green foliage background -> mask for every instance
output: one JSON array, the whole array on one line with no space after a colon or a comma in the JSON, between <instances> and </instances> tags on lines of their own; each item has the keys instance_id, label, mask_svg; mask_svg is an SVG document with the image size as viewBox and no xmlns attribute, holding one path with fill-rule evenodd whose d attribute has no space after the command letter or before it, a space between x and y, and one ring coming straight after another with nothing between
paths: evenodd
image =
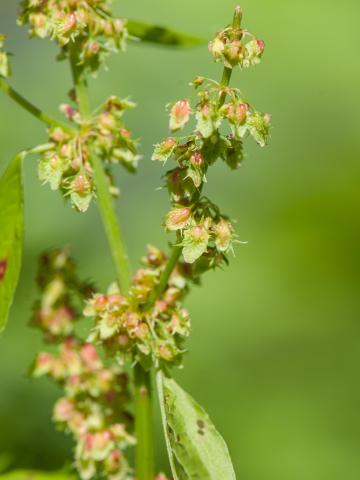
<instances>
[{"instance_id":1,"label":"green foliage background","mask_svg":"<svg viewBox=\"0 0 360 480\"><path fill-rule=\"evenodd\" d=\"M195 288L187 303L193 318L193 330L185 369L177 374L178 381L205 407L228 442L239 480L358 480L360 473L360 405L359 370L360 359L359 288L360 252L359 177L360 173L359 112L360 105L359 24L360 6L358 0L302 0L242 0L246 26L268 42L262 65L232 77L255 106L273 114L272 144L263 151L249 142L246 164L235 174L219 164L209 177L209 193L238 223L237 230L247 245L238 247L230 268L206 275L203 288ZM40 334L27 326L36 292L34 282L37 255L46 247L71 243L83 276L96 277L103 289L114 275L96 207L81 216L63 204L62 198L37 182L35 161L29 158L26 162L26 226L25 259L20 286L7 330L0 340L0 466L58 468L70 454L70 442L50 424L51 406L59 392L46 381L31 381L26 375L27 369L40 345ZM166 247L166 238L159 223L168 206L166 193L158 190L163 167L150 162L151 145L166 135L167 119L164 104L190 94L187 83L198 74L220 78L222 68L213 64L205 46L196 49L176 51L144 46L129 46L128 53L109 60L109 70L90 83L95 104L109 94L131 95L140 107L128 116L129 125L142 140L143 159L137 177L121 173L118 178L122 190L121 217L133 260L141 256L147 241ZM8 48L15 53L13 84L42 107L57 114L57 105L65 101L71 78L66 64L54 63L55 48L47 42L27 41L25 32L14 26L18 1L0 0L0 30L9 35ZM179 2L159 0L119 1L124 16L166 25L208 38L232 19L233 0L183 0ZM0 95L0 170L20 150L45 141L44 127ZM166 464L159 439L157 446L160 461Z\"/></svg>"}]
</instances>

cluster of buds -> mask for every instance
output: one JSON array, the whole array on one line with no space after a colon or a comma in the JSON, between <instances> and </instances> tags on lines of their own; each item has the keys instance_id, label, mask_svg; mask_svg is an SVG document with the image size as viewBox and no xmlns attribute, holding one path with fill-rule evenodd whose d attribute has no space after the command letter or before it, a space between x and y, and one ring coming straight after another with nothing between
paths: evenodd
<instances>
[{"instance_id":1,"label":"cluster of buds","mask_svg":"<svg viewBox=\"0 0 360 480\"><path fill-rule=\"evenodd\" d=\"M124 50L128 34L126 27L126 23L123 19L112 17L109 0L24 0L18 20L20 25L30 24L30 35L40 38L48 37L57 41L62 50L62 56L67 55L70 43L76 42L80 47L81 53L80 60L82 65L93 72L97 71L105 56L112 52Z\"/></svg>"},{"instance_id":2,"label":"cluster of buds","mask_svg":"<svg viewBox=\"0 0 360 480\"><path fill-rule=\"evenodd\" d=\"M247 30L239 28L228 27L217 34L214 40L210 41L208 45L210 53L211 53L216 62L222 62L228 68L232 68L236 66L240 66L240 68L247 68L259 64L266 45L263 40L258 39L251 33Z\"/></svg>"},{"instance_id":3,"label":"cluster of buds","mask_svg":"<svg viewBox=\"0 0 360 480\"><path fill-rule=\"evenodd\" d=\"M107 352L113 352L122 364L127 360L133 363L138 361L146 370L153 365L180 365L184 350L183 346L184 340L190 333L190 322L188 312L182 307L180 302L187 290L187 270L184 264L179 263L173 272L165 290L159 298L152 304L150 297L158 282L166 263L166 258L164 254L153 246L149 246L147 254L143 261L143 267L137 271L133 279L133 284L127 296L122 296L116 285L111 286L106 294L97 293L90 298L84 311L84 316L95 317L95 326L88 339L89 342L102 343Z\"/></svg>"},{"instance_id":4,"label":"cluster of buds","mask_svg":"<svg viewBox=\"0 0 360 480\"><path fill-rule=\"evenodd\" d=\"M52 190L60 189L65 196L70 198L71 204L81 212L86 211L92 199L96 195L93 178L93 171L91 165L91 154L95 154L101 157L106 167L109 180L109 189L115 196L118 192L112 182L112 177L109 168L111 163L121 164L128 170L132 172L136 170L139 157L136 152L136 142L131 137L131 133L123 125L122 116L126 110L135 106L132 102L112 96L107 100L98 113L85 123L76 109L68 104L61 105L61 110L67 119L80 125L81 129L72 131L57 127L49 129L50 146L44 153L39 162L38 171L39 179L44 183L49 183Z\"/></svg>"},{"instance_id":5,"label":"cluster of buds","mask_svg":"<svg viewBox=\"0 0 360 480\"><path fill-rule=\"evenodd\" d=\"M151 159L165 163L168 159L176 162L176 167L166 173L166 185L171 197L172 207L165 218L165 227L171 231L177 231L178 245L183 246L182 251L185 262L191 264L193 273L205 271L227 261L226 254L232 250L232 244L236 238L233 226L228 217L220 213L219 209L202 194L208 169L218 159L222 159L232 169L239 168L243 159L243 142L247 136L251 135L259 146L264 147L268 142L270 135L270 115L253 109L243 97L238 89L198 76L191 83L197 93L197 102L193 107L188 99L183 99L169 105L170 113L169 129L172 133L185 129L193 115L195 119L195 129L184 137L168 137L156 146ZM243 47L240 43L249 33L239 28L229 27L216 37L210 46L217 59L223 58L225 62L225 69L231 69L237 64L244 66L254 65L259 60L264 47L263 42L256 43L254 39ZM240 24L240 10L236 9L236 15ZM235 62L235 49L239 58ZM233 61L229 61L231 50Z\"/></svg>"},{"instance_id":6,"label":"cluster of buds","mask_svg":"<svg viewBox=\"0 0 360 480\"><path fill-rule=\"evenodd\" d=\"M74 321L80 317L70 299L76 295L82 299L90 294L88 285L79 283L75 273L75 266L67 250L57 250L41 256L38 280L42 294L41 299L36 305L34 324L43 331L47 340L58 344L58 353L43 352L38 355L33 365L32 374L36 377L47 375L64 389L64 396L57 401L54 408L53 418L59 428L72 435L76 443L75 456L77 469L82 480L88 480L99 474L114 480L128 480L131 472L123 451L134 443L134 437L128 432L132 422L131 415L126 411L129 398L127 377L118 364L105 366L94 345L86 342L76 336Z\"/></svg>"},{"instance_id":7,"label":"cluster of buds","mask_svg":"<svg viewBox=\"0 0 360 480\"><path fill-rule=\"evenodd\" d=\"M4 51L3 48L4 43L6 36L0 33L0 77L8 78L11 74L11 70L9 60L9 56L8 52Z\"/></svg>"},{"instance_id":8,"label":"cluster of buds","mask_svg":"<svg viewBox=\"0 0 360 480\"><path fill-rule=\"evenodd\" d=\"M168 230L180 232L182 240L181 243L183 256L186 263L193 264L191 273L195 276L207 270L218 266L227 261L226 254L231 251L233 243L238 241L235 234L233 225L229 218L221 214L218 208L208 199L205 196L193 205L187 206L176 204L167 214L165 220L165 225Z\"/></svg>"},{"instance_id":9,"label":"cluster of buds","mask_svg":"<svg viewBox=\"0 0 360 480\"><path fill-rule=\"evenodd\" d=\"M41 294L40 300L36 302L32 319L33 325L41 329L44 333L46 340L51 342L58 341L74 333L75 322L81 318L81 308L84 297L90 295L93 290L92 286L86 282L81 282L77 277L75 265L70 256L68 249L49 251L42 255L39 260L39 268L37 281Z\"/></svg>"}]
</instances>

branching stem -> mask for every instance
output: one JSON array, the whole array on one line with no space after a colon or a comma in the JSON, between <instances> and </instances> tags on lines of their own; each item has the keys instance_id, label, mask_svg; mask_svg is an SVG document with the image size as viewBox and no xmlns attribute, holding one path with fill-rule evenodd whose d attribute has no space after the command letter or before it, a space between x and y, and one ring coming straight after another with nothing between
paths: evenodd
<instances>
[{"instance_id":1,"label":"branching stem","mask_svg":"<svg viewBox=\"0 0 360 480\"><path fill-rule=\"evenodd\" d=\"M181 249L178 245L174 245L171 252L170 256L160 278L157 288L151 296L149 301L149 305L154 302L163 292L167 284L173 270L181 254ZM221 83L222 90L219 97L219 107L221 107L224 103L227 95L226 88L229 85L233 69L228 67L224 67ZM239 29L241 24L242 14L241 8L238 5L235 9L232 26L234 30Z\"/></svg>"},{"instance_id":2,"label":"branching stem","mask_svg":"<svg viewBox=\"0 0 360 480\"><path fill-rule=\"evenodd\" d=\"M72 132L73 130L71 127L59 121L48 115L35 106L9 85L4 79L0 78L0 89L6 94L21 107L41 121L47 125L51 127L59 127L68 132Z\"/></svg>"}]
</instances>

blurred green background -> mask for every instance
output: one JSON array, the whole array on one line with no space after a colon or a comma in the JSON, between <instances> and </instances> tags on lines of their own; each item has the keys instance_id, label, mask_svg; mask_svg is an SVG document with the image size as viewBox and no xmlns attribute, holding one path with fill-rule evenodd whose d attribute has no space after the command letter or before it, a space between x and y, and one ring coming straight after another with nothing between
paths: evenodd
<instances>
[{"instance_id":1,"label":"blurred green background","mask_svg":"<svg viewBox=\"0 0 360 480\"><path fill-rule=\"evenodd\" d=\"M272 143L263 151L248 140L246 163L235 173L220 164L210 173L208 193L233 218L238 219L237 232L248 244L239 246L229 268L206 275L203 288L195 288L187 302L194 323L185 369L175 374L182 385L203 404L228 442L239 480L358 480L360 476L360 323L359 252L360 234L359 195L360 155L359 120L360 98L359 27L360 7L359 0L302 0L243 0L244 24L268 44L262 65L233 75L233 82L258 109L273 113ZM71 441L54 430L50 420L52 404L59 393L48 381L31 381L26 370L41 345L40 334L27 326L36 291L34 283L37 255L48 246L71 244L82 274L96 279L102 289L115 277L103 232L95 206L85 215L77 214L47 187L41 187L36 178L36 160L26 160L26 231L24 264L20 285L8 328L0 340L0 461L14 467L59 468L70 455ZM188 81L199 74L220 79L221 67L213 63L205 46L192 50L170 50L130 45L126 54L114 57L108 62L109 70L90 83L94 105L110 94L133 97L139 108L128 114L127 123L141 139L143 159L137 176L118 173L122 196L119 208L134 266L149 241L165 248L167 239L159 224L168 206L166 192L157 190L164 169L149 160L153 144L167 134L167 116L164 105L189 94ZM40 106L55 114L70 87L70 75L66 64L54 62L56 48L48 42L28 41L26 31L15 26L18 1L0 0L0 30L9 35L8 48L15 53L13 85ZM207 38L230 22L235 1L184 0L180 1L141 0L114 2L124 17L162 24ZM0 94L0 133L1 171L9 159L20 150L45 141L44 127ZM167 468L160 439L157 443L160 464Z\"/></svg>"}]
</instances>

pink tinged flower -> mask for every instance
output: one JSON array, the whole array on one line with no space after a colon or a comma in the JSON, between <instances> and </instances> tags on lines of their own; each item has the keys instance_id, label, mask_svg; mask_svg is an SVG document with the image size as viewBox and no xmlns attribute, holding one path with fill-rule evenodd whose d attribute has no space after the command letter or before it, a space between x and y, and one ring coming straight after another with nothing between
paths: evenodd
<instances>
[{"instance_id":1,"label":"pink tinged flower","mask_svg":"<svg viewBox=\"0 0 360 480\"><path fill-rule=\"evenodd\" d=\"M91 370L95 370L101 368L102 364L96 349L92 344L86 343L82 346L80 353L80 355L87 368Z\"/></svg>"},{"instance_id":2,"label":"pink tinged flower","mask_svg":"<svg viewBox=\"0 0 360 480\"><path fill-rule=\"evenodd\" d=\"M85 194L89 193L91 186L89 180L85 175L79 174L74 179L71 185L72 190L77 193L81 195L81 194Z\"/></svg>"},{"instance_id":3,"label":"pink tinged flower","mask_svg":"<svg viewBox=\"0 0 360 480\"><path fill-rule=\"evenodd\" d=\"M191 230L191 234L192 238L195 242L199 242L203 241L203 239L207 237L208 234L206 228L202 225L197 225Z\"/></svg>"},{"instance_id":4,"label":"pink tinged flower","mask_svg":"<svg viewBox=\"0 0 360 480\"><path fill-rule=\"evenodd\" d=\"M195 152L191 157L191 159L190 160L192 165L196 168L198 168L202 166L204 162L204 160L202 154L199 152Z\"/></svg>"},{"instance_id":5,"label":"pink tinged flower","mask_svg":"<svg viewBox=\"0 0 360 480\"><path fill-rule=\"evenodd\" d=\"M62 398L55 404L54 411L54 417L55 421L64 422L69 422L75 412L74 404L68 399L66 398Z\"/></svg>"},{"instance_id":6,"label":"pink tinged flower","mask_svg":"<svg viewBox=\"0 0 360 480\"><path fill-rule=\"evenodd\" d=\"M50 373L53 367L54 362L54 358L53 357L50 353L46 352L43 352L38 355L34 366L33 373L35 376L39 376Z\"/></svg>"},{"instance_id":7,"label":"pink tinged flower","mask_svg":"<svg viewBox=\"0 0 360 480\"><path fill-rule=\"evenodd\" d=\"M164 344L160 344L158 348L158 353L160 357L161 358L166 361L171 361L173 358L173 354L171 350L168 346L163 343Z\"/></svg>"},{"instance_id":8,"label":"pink tinged flower","mask_svg":"<svg viewBox=\"0 0 360 480\"><path fill-rule=\"evenodd\" d=\"M262 54L265 48L265 42L262 40L259 39L256 41L258 49L260 55Z\"/></svg>"},{"instance_id":9,"label":"pink tinged flower","mask_svg":"<svg viewBox=\"0 0 360 480\"><path fill-rule=\"evenodd\" d=\"M231 223L225 219L221 219L214 227L215 237L215 242L217 247L219 251L224 252L230 247L233 234L233 227Z\"/></svg>"},{"instance_id":10,"label":"pink tinged flower","mask_svg":"<svg viewBox=\"0 0 360 480\"><path fill-rule=\"evenodd\" d=\"M75 12L71 12L71 13L67 15L64 25L63 29L64 33L68 32L75 29L77 22L77 17Z\"/></svg>"},{"instance_id":11,"label":"pink tinged flower","mask_svg":"<svg viewBox=\"0 0 360 480\"><path fill-rule=\"evenodd\" d=\"M186 124L189 120L191 112L192 112L189 101L185 99L176 102L172 107L170 113L170 131L176 131L182 129Z\"/></svg>"},{"instance_id":12,"label":"pink tinged flower","mask_svg":"<svg viewBox=\"0 0 360 480\"><path fill-rule=\"evenodd\" d=\"M89 452L93 449L94 445L94 434L90 433L86 433L83 437L83 442L85 451Z\"/></svg>"},{"instance_id":13,"label":"pink tinged flower","mask_svg":"<svg viewBox=\"0 0 360 480\"><path fill-rule=\"evenodd\" d=\"M190 223L191 217L191 209L187 207L175 207L169 211L166 217L165 221L165 225L167 229L174 231L185 228Z\"/></svg>"},{"instance_id":14,"label":"pink tinged flower","mask_svg":"<svg viewBox=\"0 0 360 480\"><path fill-rule=\"evenodd\" d=\"M209 45L208 45L210 53L214 56L215 60L216 60L220 59L223 53L225 47L223 42L220 38L216 37L212 42L209 42Z\"/></svg>"},{"instance_id":15,"label":"pink tinged flower","mask_svg":"<svg viewBox=\"0 0 360 480\"><path fill-rule=\"evenodd\" d=\"M61 104L59 108L60 108L60 111L64 114L67 119L72 120L77 112L76 111L71 105L67 104Z\"/></svg>"},{"instance_id":16,"label":"pink tinged flower","mask_svg":"<svg viewBox=\"0 0 360 480\"><path fill-rule=\"evenodd\" d=\"M111 473L116 472L120 468L122 457L122 452L119 450L113 450L106 460L106 466L109 472Z\"/></svg>"},{"instance_id":17,"label":"pink tinged flower","mask_svg":"<svg viewBox=\"0 0 360 480\"><path fill-rule=\"evenodd\" d=\"M97 296L96 296L93 302L93 305L95 312L100 312L104 310L107 307L108 303L108 296L104 294L102 294Z\"/></svg>"},{"instance_id":18,"label":"pink tinged flower","mask_svg":"<svg viewBox=\"0 0 360 480\"><path fill-rule=\"evenodd\" d=\"M149 332L149 328L146 323L141 323L134 329L135 336L141 340L143 340L148 336Z\"/></svg>"},{"instance_id":19,"label":"pink tinged flower","mask_svg":"<svg viewBox=\"0 0 360 480\"><path fill-rule=\"evenodd\" d=\"M131 136L131 132L127 129L125 128L121 128L120 131L121 136L125 138L130 138Z\"/></svg>"}]
</instances>

